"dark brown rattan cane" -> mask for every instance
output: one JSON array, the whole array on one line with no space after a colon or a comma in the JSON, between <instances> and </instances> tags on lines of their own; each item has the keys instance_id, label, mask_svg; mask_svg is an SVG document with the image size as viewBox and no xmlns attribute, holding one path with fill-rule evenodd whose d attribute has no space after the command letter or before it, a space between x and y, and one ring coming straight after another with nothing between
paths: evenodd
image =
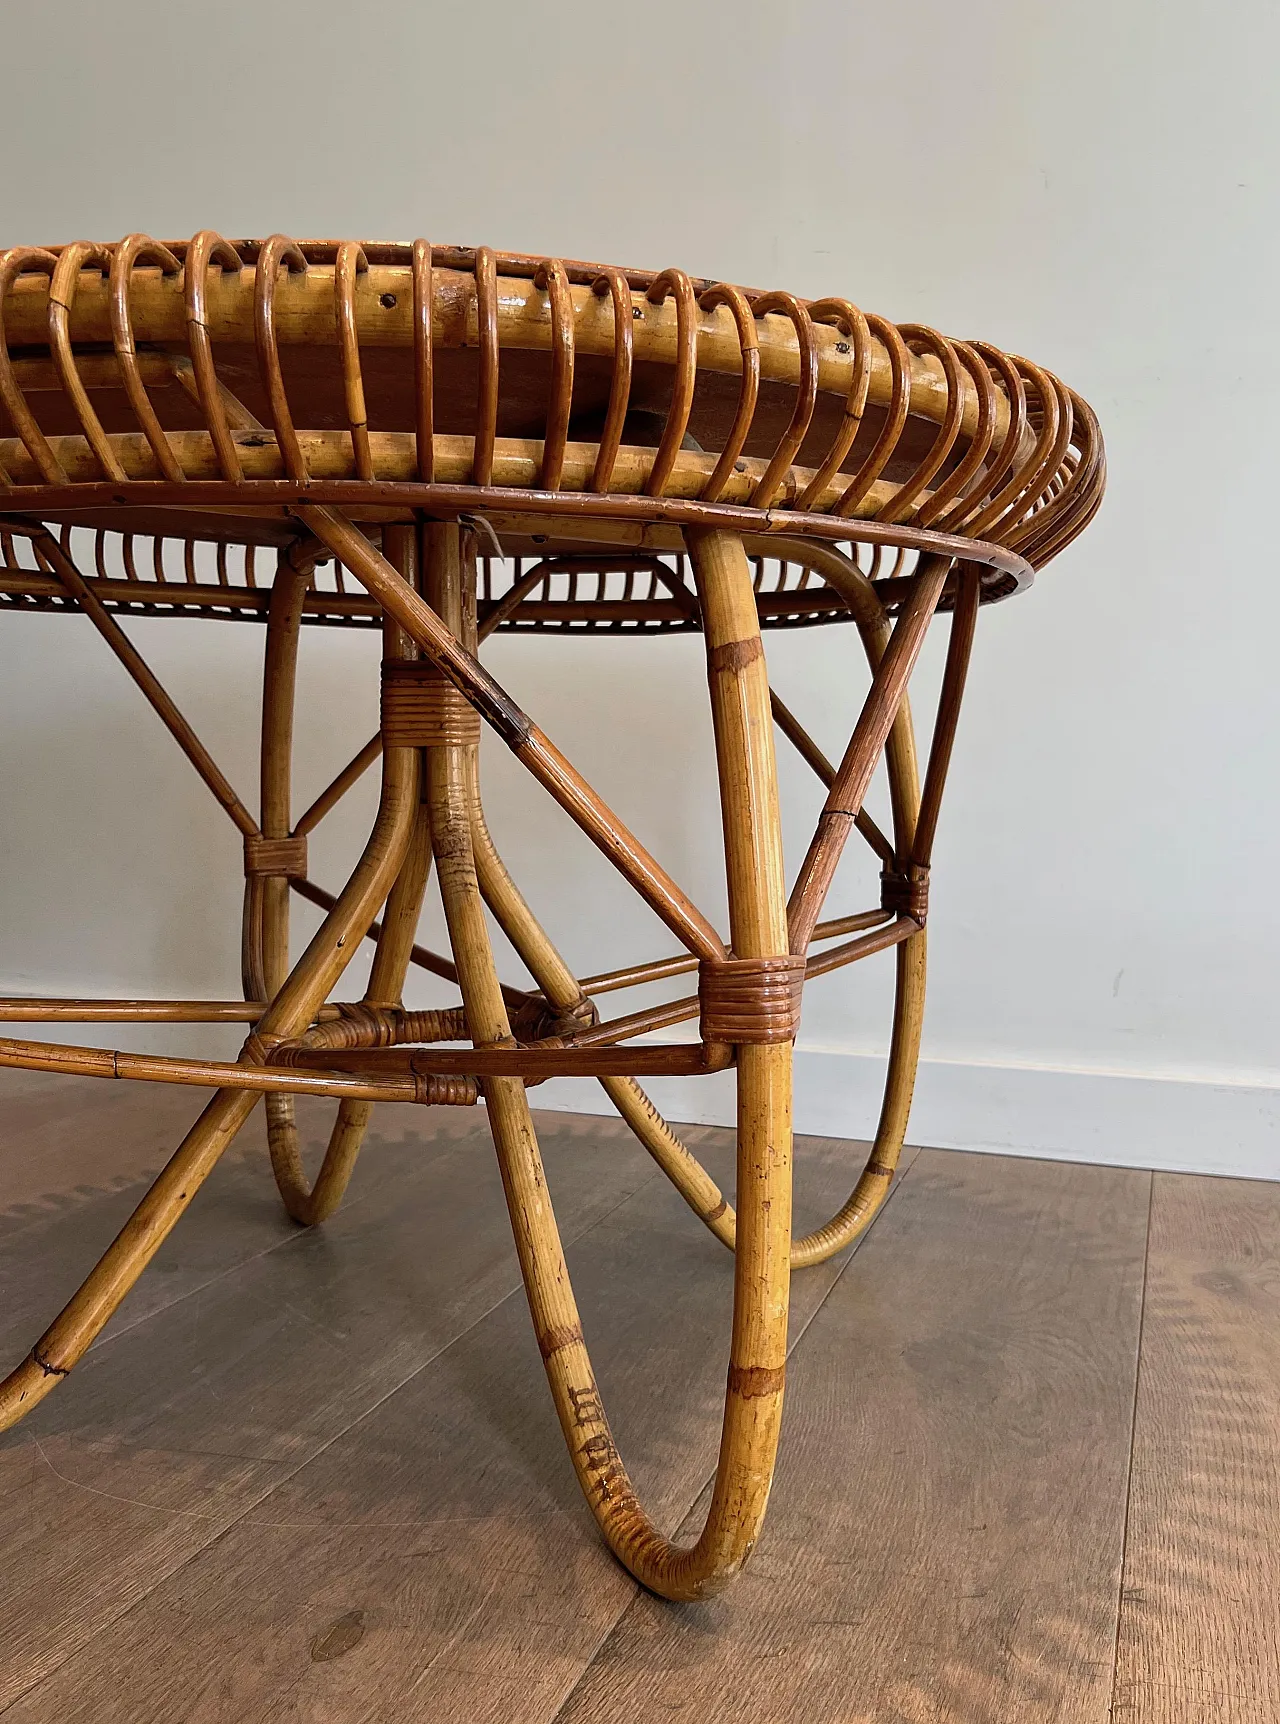
<instances>
[{"instance_id":1,"label":"dark brown rattan cane","mask_svg":"<svg viewBox=\"0 0 1280 1724\"><path fill-rule=\"evenodd\" d=\"M1103 446L1090 408L1043 369L989 347L876 317L837 297L810 302L689 277L428 244L232 242L207 231L184 243L148 239L0 252L0 608L86 613L242 835L244 1001L4 999L8 1021L244 1023L248 1036L237 1061L183 1059L0 1039L2 1065L204 1086L217 1092L112 1246L0 1392L0 1427L14 1423L72 1369L108 1320L263 1094L272 1162L288 1212L310 1226L340 1203L375 1101L487 1106L539 1345L575 1469L608 1544L643 1584L670 1599L696 1599L726 1584L753 1548L771 1481L783 1391L789 1273L841 1250L867 1226L888 1188L906 1130L922 1025L929 867L979 607L1015 593L1087 524L1103 495ZM593 1076L711 1233L735 1252L734 1315L719 1466L705 1529L691 1547L670 1545L641 1510L613 1442L591 1371L530 1119L527 1086L554 1075ZM492 634L704 634L723 823L729 926L721 931L485 669L476 654ZM893 947L898 976L886 1082L874 1147L849 1199L823 1228L791 1239L791 1056L806 980ZM496 852L478 796L482 728L494 731L666 925L682 954L577 978L549 940ZM136 614L265 623L260 815L250 813L118 620ZM295 817L291 789L296 668L303 625L382 629L381 726L312 806ZM852 622L871 680L842 758L831 762L769 685L762 631ZM734 1071L738 1098L738 1212L639 1087L642 1076ZM382 796L364 855L336 896L308 879L307 835L380 757ZM810 845L789 886L783 868L773 747L776 724L826 790ZM921 786L906 687L937 612L953 613L937 720ZM821 920L830 885L854 830L874 852L880 899L863 913ZM304 1177L293 1116L294 1094L333 1096L339 1111L318 1179ZM698 981L687 997L603 1021L596 1002L609 992L685 974ZM406 1012L401 991L411 962L459 985L459 1006ZM415 931L434 863L452 955L418 947ZM486 925L486 904L530 972L531 987L499 983ZM333 989L362 937L377 941L363 1001L333 1002ZM296 892L327 912L304 955L290 963L289 902ZM863 803L883 758L892 817L884 830ZM647 1039L684 1020L700 1024L696 1042Z\"/></svg>"}]
</instances>

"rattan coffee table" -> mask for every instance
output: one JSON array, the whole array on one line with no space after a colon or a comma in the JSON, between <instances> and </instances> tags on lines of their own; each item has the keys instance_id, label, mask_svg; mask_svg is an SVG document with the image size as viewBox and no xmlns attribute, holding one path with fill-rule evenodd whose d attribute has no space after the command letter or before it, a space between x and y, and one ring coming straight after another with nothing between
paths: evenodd
<instances>
[{"instance_id":1,"label":"rattan coffee table","mask_svg":"<svg viewBox=\"0 0 1280 1724\"><path fill-rule=\"evenodd\" d=\"M929 862L979 607L1014 594L1090 521L1104 489L1103 447L1090 408L1043 369L990 347L864 313L842 298L815 302L688 277L440 245L230 241L205 231L187 243L127 240L0 253L0 605L86 613L243 836L243 1001L6 999L6 1021L245 1023L238 1060L190 1060L16 1039L0 1040L0 1063L21 1068L195 1085L217 1091L114 1243L0 1392L0 1428L14 1423L67 1375L109 1319L262 1096L273 1168L288 1214L313 1226L339 1205L375 1102L487 1107L539 1346L576 1473L609 1546L645 1587L674 1600L702 1597L726 1583L753 1548L770 1489L782 1402L790 1273L841 1250L867 1226L889 1186L906 1129L922 1023ZM733 1322L719 1467L705 1530L690 1549L669 1544L639 1506L608 1427L590 1365L529 1113L528 1085L556 1075L592 1076L735 1264ZM717 928L482 665L479 649L493 631L642 637L698 630L704 635L723 824L729 927ZM808 1237L791 1239L791 1056L806 980L892 948L897 990L882 1109L871 1155L839 1213ZM478 797L478 744L486 728L511 750L670 931L679 954L579 979L546 936L493 846ZM260 813L251 812L152 673L120 621L132 614L265 623ZM301 817L290 800L294 689L301 625L382 630L380 730ZM843 758L832 764L769 686L762 630L851 623L870 676ZM731 1070L737 1082L737 1213L640 1087L647 1077ZM362 772L381 760L381 802L363 856L337 896L309 880L307 837ZM826 801L792 883L784 873L774 761L775 725L821 779ZM930 622L940 610L952 614L941 696L922 785L905 691ZM829 886L854 831L879 870L879 901L864 913L821 920ZM294 1119L295 1094L335 1097L338 1116L315 1184L304 1177ZM611 1020L596 1005L610 991L691 973L697 993ZM401 993L411 962L458 984L460 1005L406 1011ZM453 951L446 957L414 943L433 861ZM530 972L522 987L500 983L487 931L486 905ZM362 938L377 940L364 999L334 1002L333 991ZM288 952L292 893L324 908L324 923L295 963ZM862 804L883 756L892 817L879 825ZM698 1041L653 1040L666 1026L697 1020Z\"/></svg>"}]
</instances>

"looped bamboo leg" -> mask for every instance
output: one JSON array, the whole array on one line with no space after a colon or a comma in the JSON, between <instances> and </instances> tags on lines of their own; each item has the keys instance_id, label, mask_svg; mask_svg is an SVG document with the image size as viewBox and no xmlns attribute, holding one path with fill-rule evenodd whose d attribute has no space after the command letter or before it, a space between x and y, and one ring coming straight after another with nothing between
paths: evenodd
<instances>
[{"instance_id":1,"label":"looped bamboo leg","mask_svg":"<svg viewBox=\"0 0 1280 1724\"><path fill-rule=\"evenodd\" d=\"M613 1441L586 1351L523 1084L517 1079L485 1079L484 1091L536 1334L575 1470L603 1534L620 1560L651 1590L675 1600L705 1596L729 1581L751 1551L767 1501L778 1434L785 1360L790 1202L790 1045L744 1046L739 1052L739 1186L744 1195L736 1266L734 1323L720 1460L709 1518L696 1545L683 1550L669 1543L641 1510ZM728 647L723 668L712 668L712 694L722 786L734 949L742 956L779 956L786 952L785 900L767 688L747 560L737 540L714 533L698 540L694 555L705 574L709 648ZM428 798L438 873L472 1038L480 1045L508 1042L511 1030L489 946L476 860L475 774L468 748L452 746L427 751ZM462 634L464 569L457 529L432 525L426 531L428 596L446 623ZM500 880L487 858L490 886Z\"/></svg>"},{"instance_id":2,"label":"looped bamboo leg","mask_svg":"<svg viewBox=\"0 0 1280 1724\"><path fill-rule=\"evenodd\" d=\"M102 1330L183 1213L252 1110L257 1092L224 1088L216 1093L108 1250L27 1358L0 1385L0 1431L15 1423L68 1374ZM408 847L418 804L419 762L415 749L395 749L385 755L381 803L370 839L344 891L256 1026L240 1059L260 1065L271 1047L303 1033L352 957L360 936L388 894Z\"/></svg>"},{"instance_id":3,"label":"looped bamboo leg","mask_svg":"<svg viewBox=\"0 0 1280 1724\"><path fill-rule=\"evenodd\" d=\"M827 1222L792 1243L790 1260L793 1270L823 1262L855 1241L870 1225L889 1191L905 1139L917 1070L925 1000L927 936L922 928L897 944L895 1002L885 1089L874 1139L868 1158L849 1198ZM894 826L893 856L899 867L927 872L969 664L980 597L979 571L971 564L961 570L926 779L922 793L909 702L902 691L884 742ZM619 1112L698 1217L730 1250L735 1248L738 1218L716 1184L632 1078L606 1077L599 1080ZM811 546L802 553L839 584L854 612L873 677L879 670L892 637L881 604L853 562L826 546L816 553ZM813 764L811 741L799 731L801 749ZM819 754L828 783L836 775ZM787 728L799 730L788 712Z\"/></svg>"},{"instance_id":4,"label":"looped bamboo leg","mask_svg":"<svg viewBox=\"0 0 1280 1724\"><path fill-rule=\"evenodd\" d=\"M791 1243L792 1269L819 1264L854 1242L869 1227L890 1188L905 1140L918 1062L925 998L927 938L923 930L897 945L894 1013L884 1092L875 1135L864 1166L847 1201L823 1224ZM477 759L469 762L473 853L482 896L551 1006L561 1016L581 1011L587 996L532 912L498 854L487 827L480 800ZM681 1140L634 1077L601 1076L600 1084L625 1122L709 1231L731 1251L736 1247L737 1215L713 1177ZM916 833L921 812L921 791L910 703L904 693L884 745L895 836L888 855L927 857L942 784L935 773L926 833ZM844 582L873 676L879 667L891 634L880 600L852 561L831 549L817 554L803 546L799 549ZM960 608L959 641L967 659L978 590L972 576ZM948 756L963 679L952 670L947 679L945 750ZM476 643L464 617L463 644L474 653ZM828 783L835 770L827 765Z\"/></svg>"},{"instance_id":5,"label":"looped bamboo leg","mask_svg":"<svg viewBox=\"0 0 1280 1724\"><path fill-rule=\"evenodd\" d=\"M286 565L283 558L268 611L262 723L262 830L266 839L290 835L292 742L299 632L310 564ZM318 1225L336 1211L345 1193L372 1116L371 1101L341 1099L319 1173L309 1184L302 1165L293 1096L273 1091L265 1101L269 1153L274 1177L287 1213L302 1226ZM405 860L390 893L365 996L367 1003L399 1006L430 867L431 849L424 807L419 810ZM290 886L286 876L252 876L246 884L246 989L249 997L270 998L288 971ZM387 559L403 573L411 577L414 551L412 529L388 528L385 535ZM387 654L398 656L408 650L396 625L386 624Z\"/></svg>"},{"instance_id":6,"label":"looped bamboo leg","mask_svg":"<svg viewBox=\"0 0 1280 1724\"><path fill-rule=\"evenodd\" d=\"M923 930L897 945L894 1012L884 1094L871 1150L849 1198L827 1222L791 1243L791 1269L814 1266L849 1246L869 1227L890 1188L905 1141L918 1062L925 1000L927 936ZM737 1217L733 1206L634 1079L610 1076L599 1080L618 1112L708 1230L732 1251L737 1241ZM913 723L908 698L903 693L884 745L893 819L894 853L905 858L916 856L921 793ZM809 547L801 549L831 578L840 579L855 618L873 677L879 668L891 636L881 602L851 560L825 546L818 554ZM961 664L947 679L952 698L944 750L948 757L965 667ZM961 643L972 641L972 615L962 612ZM935 820L941 788L940 774L930 806ZM965 591L976 611L976 578Z\"/></svg>"}]
</instances>

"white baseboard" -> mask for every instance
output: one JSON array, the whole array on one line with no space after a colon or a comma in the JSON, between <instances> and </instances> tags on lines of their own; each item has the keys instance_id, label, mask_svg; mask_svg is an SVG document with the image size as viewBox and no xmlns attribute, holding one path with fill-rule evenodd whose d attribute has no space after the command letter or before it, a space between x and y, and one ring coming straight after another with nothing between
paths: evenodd
<instances>
[{"instance_id":1,"label":"white baseboard","mask_svg":"<svg viewBox=\"0 0 1280 1724\"><path fill-rule=\"evenodd\" d=\"M909 1134L911 1141L922 1145L1104 1164L1280 1180L1280 1084L1067 1068L925 1060L921 1062ZM796 1056L796 1131L816 1135L868 1137L874 1127L884 1072L883 1058L847 1052L800 1048ZM733 1090L729 1073L706 1078L654 1080L648 1087L657 1105L674 1121L725 1125L733 1123ZM564 1111L607 1114L609 1105L597 1083L580 1080L554 1080L532 1092L536 1106Z\"/></svg>"}]
</instances>

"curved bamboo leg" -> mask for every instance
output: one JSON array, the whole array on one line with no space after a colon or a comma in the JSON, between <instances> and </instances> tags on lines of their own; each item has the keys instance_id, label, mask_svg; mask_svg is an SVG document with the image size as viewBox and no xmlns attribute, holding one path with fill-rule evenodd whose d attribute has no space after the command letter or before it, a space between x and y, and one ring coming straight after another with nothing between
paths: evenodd
<instances>
[{"instance_id":1,"label":"curved bamboo leg","mask_svg":"<svg viewBox=\"0 0 1280 1724\"><path fill-rule=\"evenodd\" d=\"M14 1424L67 1375L97 1337L182 1214L256 1103L256 1092L219 1089L97 1265L23 1363L0 1383L0 1431ZM262 1064L272 1046L297 1037L306 1029L351 958L360 937L383 902L402 863L418 805L419 759L416 749L395 749L386 753L380 809L367 845L343 893L246 1042L242 1060Z\"/></svg>"},{"instance_id":2,"label":"curved bamboo leg","mask_svg":"<svg viewBox=\"0 0 1280 1724\"><path fill-rule=\"evenodd\" d=\"M869 1227L890 1187L905 1140L919 1055L925 991L926 938L923 932L896 947L897 970L893 1024L885 1088L875 1136L862 1171L849 1198L825 1224L791 1243L792 1269L819 1264L853 1242ZM481 894L556 1014L583 1017L588 997L524 899L497 850L484 817L478 782L478 757L468 763L473 851ZM737 1215L714 1178L682 1141L634 1077L608 1076L598 1079L618 1113L709 1231L730 1250L736 1249ZM910 708L905 696L886 745L897 853L910 854L920 806L920 786ZM873 674L890 637L882 609L868 586L873 615L859 618L864 644ZM463 643L474 652L477 644L466 630L464 617Z\"/></svg>"},{"instance_id":3,"label":"curved bamboo leg","mask_svg":"<svg viewBox=\"0 0 1280 1724\"><path fill-rule=\"evenodd\" d=\"M322 1223L338 1209L348 1185L373 1111L373 1102L342 1099L321 1166L313 1185L307 1181L302 1165L291 1096L267 1095L270 1160L283 1203L291 1218L305 1227ZM390 893L365 995L366 1004L399 1006L431 862L431 841L424 808L419 809L407 853ZM273 1104L280 1104L273 1119Z\"/></svg>"},{"instance_id":4,"label":"curved bamboo leg","mask_svg":"<svg viewBox=\"0 0 1280 1724\"><path fill-rule=\"evenodd\" d=\"M262 754L262 828L266 838L286 837L291 831L292 746L298 643L303 603L311 565L299 571L280 569L268 614L264 680ZM273 1172L286 1212L302 1226L318 1225L336 1211L346 1191L373 1112L372 1102L342 1099L315 1184L308 1182L302 1163L292 1095L268 1093L265 1104L269 1153ZM399 1006L430 865L430 841L423 808L418 817L403 867L391 890L365 996L366 1003ZM248 997L271 998L288 972L290 885L285 875L252 878L247 884L245 949L258 957L246 970L246 987L258 986L262 991ZM410 578L413 571L413 529L387 527L384 536L387 559ZM384 625L385 652L400 657L407 649L395 624Z\"/></svg>"},{"instance_id":5,"label":"curved bamboo leg","mask_svg":"<svg viewBox=\"0 0 1280 1724\"><path fill-rule=\"evenodd\" d=\"M793 1269L808 1267L824 1261L857 1239L872 1222L890 1188L906 1136L918 1063L925 997L927 935L923 930L896 947L897 974L895 1008L887 1079L872 1149L850 1197L829 1221L793 1243L791 1259Z\"/></svg>"},{"instance_id":6,"label":"curved bamboo leg","mask_svg":"<svg viewBox=\"0 0 1280 1724\"><path fill-rule=\"evenodd\" d=\"M894 1014L885 1088L875 1136L864 1167L848 1199L827 1222L791 1243L791 1268L813 1267L850 1245L870 1226L891 1186L905 1140L918 1065L926 989L927 937L923 930L897 946ZM954 672L950 653L946 689L940 714L942 746L931 759L928 835L921 851L916 842L922 802L913 723L908 698L904 694L885 747L897 855L928 865L928 849L955 726L977 602L977 578L969 575L958 610ZM601 1082L618 1111L697 1216L723 1245L735 1249L738 1218L713 1179L672 1129L634 1079L602 1077ZM883 613L856 617L873 676L879 665L891 634Z\"/></svg>"},{"instance_id":7,"label":"curved bamboo leg","mask_svg":"<svg viewBox=\"0 0 1280 1724\"><path fill-rule=\"evenodd\" d=\"M850 1197L824 1225L791 1242L790 1261L793 1270L821 1263L860 1237L874 1218L892 1182L905 1140L919 1055L925 993L926 935L924 931L897 945L897 977L894 1016L887 1079L875 1136L866 1162ZM711 1234L732 1251L736 1247L737 1215L710 1174L688 1149L636 1081L622 1076L599 1079L617 1110Z\"/></svg>"},{"instance_id":8,"label":"curved bamboo leg","mask_svg":"<svg viewBox=\"0 0 1280 1724\"><path fill-rule=\"evenodd\" d=\"M472 846L481 895L558 1018L588 1024L594 1015L591 1001L526 902L498 852L486 823L479 791L478 750L466 764ZM605 1076L599 1081L623 1119L714 1235L732 1250L736 1235L736 1215L709 1173L673 1132L637 1081L627 1076Z\"/></svg>"},{"instance_id":9,"label":"curved bamboo leg","mask_svg":"<svg viewBox=\"0 0 1280 1724\"><path fill-rule=\"evenodd\" d=\"M669 1543L643 1514L612 1439L590 1366L523 1087L520 1080L486 1079L484 1089L533 1321L561 1423L583 1491L611 1548L645 1586L672 1599L693 1599L723 1587L750 1553L767 1500L776 1448L785 1361L790 1203L790 1045L743 1046L739 1062L739 1184L745 1195L736 1263L733 1334L721 1450L711 1509L698 1543L684 1550ZM786 954L785 902L768 699L749 569L739 542L725 535L703 535L695 543L695 558L706 579L709 647L727 649L712 670L712 695L722 784L734 949L742 957ZM464 750L456 747L428 751L428 794L439 876L472 1037L483 1045L510 1041L510 1030L485 927L473 845L472 774ZM456 529L430 528L429 598L455 631L461 630L461 567Z\"/></svg>"},{"instance_id":10,"label":"curved bamboo leg","mask_svg":"<svg viewBox=\"0 0 1280 1724\"><path fill-rule=\"evenodd\" d=\"M524 899L495 846L484 818L478 783L477 760L467 764L473 854L482 896L558 1018L591 1022L592 1003ZM605 1076L599 1080L622 1118L714 1235L733 1250L736 1234L736 1215L710 1174L674 1133L638 1082L628 1076Z\"/></svg>"}]
</instances>

